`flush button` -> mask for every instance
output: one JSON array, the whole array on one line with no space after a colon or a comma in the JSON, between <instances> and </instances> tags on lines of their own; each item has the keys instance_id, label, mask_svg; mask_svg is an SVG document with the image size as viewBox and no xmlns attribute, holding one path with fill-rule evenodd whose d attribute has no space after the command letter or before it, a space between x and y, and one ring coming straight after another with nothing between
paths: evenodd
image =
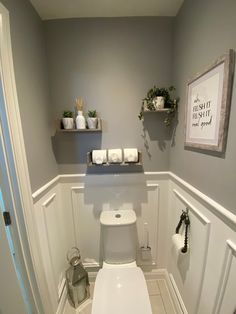
<instances>
[{"instance_id":1,"label":"flush button","mask_svg":"<svg viewBox=\"0 0 236 314\"><path fill-rule=\"evenodd\" d=\"M115 217L116 218L121 218L121 215L120 214L116 214Z\"/></svg>"}]
</instances>

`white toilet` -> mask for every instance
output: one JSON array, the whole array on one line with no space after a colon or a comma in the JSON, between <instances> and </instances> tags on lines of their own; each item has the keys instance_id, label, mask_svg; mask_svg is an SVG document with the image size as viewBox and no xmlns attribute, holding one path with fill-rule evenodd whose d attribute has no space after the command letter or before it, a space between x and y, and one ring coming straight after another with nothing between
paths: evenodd
<instances>
[{"instance_id":1,"label":"white toilet","mask_svg":"<svg viewBox=\"0 0 236 314\"><path fill-rule=\"evenodd\" d=\"M136 257L136 213L132 210L117 210L115 211L103 211L100 217L100 222L102 226L103 247L104 259L103 268L98 273L95 283L94 295L92 307L92 314L152 314L146 282L142 270L137 266L135 261Z\"/></svg>"}]
</instances>

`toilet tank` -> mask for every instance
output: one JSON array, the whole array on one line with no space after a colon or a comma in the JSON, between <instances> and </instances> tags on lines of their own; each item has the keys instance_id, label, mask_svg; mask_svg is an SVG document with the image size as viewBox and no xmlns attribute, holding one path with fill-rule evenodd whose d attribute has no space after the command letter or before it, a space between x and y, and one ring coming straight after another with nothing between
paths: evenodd
<instances>
[{"instance_id":1,"label":"toilet tank","mask_svg":"<svg viewBox=\"0 0 236 314\"><path fill-rule=\"evenodd\" d=\"M136 236L136 213L132 210L115 210L113 211L106 211L102 212L100 217L100 221L102 228L103 255L103 258L106 263L113 264L122 264L134 262L136 258L136 245L137 241Z\"/></svg>"}]
</instances>

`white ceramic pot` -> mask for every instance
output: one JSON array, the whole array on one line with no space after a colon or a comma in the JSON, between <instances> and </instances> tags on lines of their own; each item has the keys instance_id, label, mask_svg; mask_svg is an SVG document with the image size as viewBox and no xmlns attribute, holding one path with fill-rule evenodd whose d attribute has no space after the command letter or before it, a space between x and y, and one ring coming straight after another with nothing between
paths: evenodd
<instances>
[{"instance_id":1,"label":"white ceramic pot","mask_svg":"<svg viewBox=\"0 0 236 314\"><path fill-rule=\"evenodd\" d=\"M91 129L96 129L98 124L98 118L96 117L88 117L87 120L88 128Z\"/></svg>"},{"instance_id":2,"label":"white ceramic pot","mask_svg":"<svg viewBox=\"0 0 236 314\"><path fill-rule=\"evenodd\" d=\"M157 111L158 110L164 109L164 97L160 96L157 96L154 100L154 105Z\"/></svg>"},{"instance_id":3,"label":"white ceramic pot","mask_svg":"<svg viewBox=\"0 0 236 314\"><path fill-rule=\"evenodd\" d=\"M74 119L72 118L62 118L62 122L63 122L64 129L73 129L74 127Z\"/></svg>"}]
</instances>

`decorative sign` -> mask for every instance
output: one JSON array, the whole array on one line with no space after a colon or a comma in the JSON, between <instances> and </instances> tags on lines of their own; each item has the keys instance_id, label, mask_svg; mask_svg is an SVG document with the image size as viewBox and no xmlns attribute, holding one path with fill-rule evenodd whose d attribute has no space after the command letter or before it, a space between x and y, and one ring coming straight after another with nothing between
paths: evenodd
<instances>
[{"instance_id":1,"label":"decorative sign","mask_svg":"<svg viewBox=\"0 0 236 314\"><path fill-rule=\"evenodd\" d=\"M234 59L234 53L232 49L226 54L221 57L205 71L197 76L188 83L188 89L186 113L186 127L185 146L221 152L225 150L229 117L231 93Z\"/></svg>"}]
</instances>

